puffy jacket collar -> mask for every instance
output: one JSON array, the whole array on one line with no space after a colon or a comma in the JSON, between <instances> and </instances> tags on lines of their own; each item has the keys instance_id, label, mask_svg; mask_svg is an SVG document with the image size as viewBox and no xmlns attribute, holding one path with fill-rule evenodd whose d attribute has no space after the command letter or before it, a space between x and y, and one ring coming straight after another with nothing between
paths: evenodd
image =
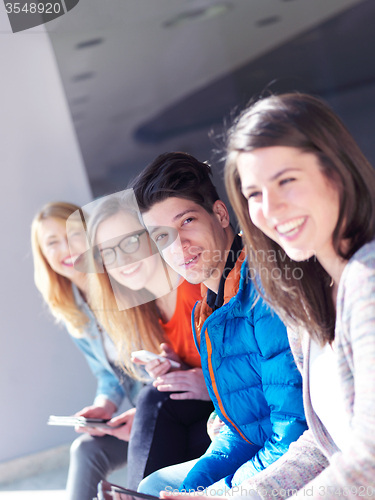
<instances>
[{"instance_id":1,"label":"puffy jacket collar","mask_svg":"<svg viewBox=\"0 0 375 500\"><path fill-rule=\"evenodd\" d=\"M225 283L224 292L224 304L227 304L238 292L240 287L241 273L241 268L243 263L246 258L246 250L243 248L236 262L234 267L229 273ZM213 310L207 303L207 291L208 289L202 282L201 289L202 300L197 303L194 310L194 323L196 336L196 340L200 341L201 330L204 323L208 317L212 314Z\"/></svg>"}]
</instances>

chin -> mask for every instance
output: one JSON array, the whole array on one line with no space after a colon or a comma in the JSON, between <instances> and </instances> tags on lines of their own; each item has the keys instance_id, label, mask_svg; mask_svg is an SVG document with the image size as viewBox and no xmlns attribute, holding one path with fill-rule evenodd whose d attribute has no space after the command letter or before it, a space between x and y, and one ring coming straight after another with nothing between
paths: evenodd
<instances>
[{"instance_id":1,"label":"chin","mask_svg":"<svg viewBox=\"0 0 375 500\"><path fill-rule=\"evenodd\" d=\"M189 276L184 276L184 279L190 283L191 284L196 285L201 283L204 281L201 279Z\"/></svg>"},{"instance_id":2,"label":"chin","mask_svg":"<svg viewBox=\"0 0 375 500\"><path fill-rule=\"evenodd\" d=\"M300 262L305 261L309 259L314 256L315 256L315 251L311 250L295 249L291 249L289 250L285 249L286 254L293 260L297 262Z\"/></svg>"},{"instance_id":3,"label":"chin","mask_svg":"<svg viewBox=\"0 0 375 500\"><path fill-rule=\"evenodd\" d=\"M138 291L144 288L146 284L146 283L138 281L137 282L133 282L129 283L123 282L122 284L129 289L134 291Z\"/></svg>"},{"instance_id":4,"label":"chin","mask_svg":"<svg viewBox=\"0 0 375 500\"><path fill-rule=\"evenodd\" d=\"M211 277L213 275L206 269L194 272L193 270L185 276L185 278L189 283L194 284L198 284L203 283Z\"/></svg>"}]
</instances>

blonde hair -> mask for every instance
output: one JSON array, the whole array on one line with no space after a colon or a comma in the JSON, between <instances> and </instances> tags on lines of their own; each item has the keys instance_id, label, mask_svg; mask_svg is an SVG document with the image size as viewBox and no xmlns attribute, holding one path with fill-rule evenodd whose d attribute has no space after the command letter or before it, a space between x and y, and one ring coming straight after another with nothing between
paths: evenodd
<instances>
[{"instance_id":1,"label":"blonde hair","mask_svg":"<svg viewBox=\"0 0 375 500\"><path fill-rule=\"evenodd\" d=\"M94 312L114 343L118 354L117 364L131 377L143 380L142 371L131 360L131 352L137 350L144 349L154 352L159 352L160 343L165 340L164 331L159 321L160 315L155 303L155 297L145 289L134 291L110 279L104 267L104 272L89 273L90 304ZM133 196L127 196L126 194L111 195L98 205L90 216L88 232L91 240L94 245L98 227L104 221L118 213L124 212L139 220L139 213ZM119 311L116 298L120 296L125 310ZM165 265L160 256L161 262Z\"/></svg>"},{"instance_id":2,"label":"blonde hair","mask_svg":"<svg viewBox=\"0 0 375 500\"><path fill-rule=\"evenodd\" d=\"M63 323L71 334L76 337L82 336L84 328L88 322L87 316L78 308L74 298L71 281L67 278L55 272L49 264L42 251L38 237L38 230L43 221L49 218L59 219L66 221L71 214L80 208L74 204L63 202L52 202L45 205L35 216L32 222L31 231L31 240L34 265L34 277L35 285L42 295L51 312L58 323Z\"/></svg>"}]
</instances>

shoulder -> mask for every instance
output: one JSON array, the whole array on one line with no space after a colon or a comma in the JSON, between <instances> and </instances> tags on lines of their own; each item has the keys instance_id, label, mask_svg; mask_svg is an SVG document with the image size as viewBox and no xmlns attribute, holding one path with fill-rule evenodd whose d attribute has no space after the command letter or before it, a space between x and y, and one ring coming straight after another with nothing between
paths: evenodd
<instances>
[{"instance_id":1,"label":"shoulder","mask_svg":"<svg viewBox=\"0 0 375 500\"><path fill-rule=\"evenodd\" d=\"M363 299L367 298L373 300L375 297L375 240L374 240L360 248L349 261L345 268L340 281L338 296L338 303L345 301L350 303L359 298Z\"/></svg>"},{"instance_id":2,"label":"shoulder","mask_svg":"<svg viewBox=\"0 0 375 500\"><path fill-rule=\"evenodd\" d=\"M375 239L362 247L357 251L349 261L345 269L342 277L346 280L350 278L354 278L354 273L360 271L358 270L365 271L368 269L369 273L375 269Z\"/></svg>"},{"instance_id":3,"label":"shoulder","mask_svg":"<svg viewBox=\"0 0 375 500\"><path fill-rule=\"evenodd\" d=\"M371 336L375 325L374 303L375 299L375 242L373 241L364 246L354 254L347 264L341 277L338 291L337 302L336 331L341 333L342 336L352 341L356 338L358 339L365 334Z\"/></svg>"}]
</instances>

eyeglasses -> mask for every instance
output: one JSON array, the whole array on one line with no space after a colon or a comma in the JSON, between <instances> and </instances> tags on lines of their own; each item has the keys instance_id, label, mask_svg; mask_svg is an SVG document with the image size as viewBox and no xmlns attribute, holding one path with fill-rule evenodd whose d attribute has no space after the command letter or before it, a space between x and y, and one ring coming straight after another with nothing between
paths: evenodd
<instances>
[{"instance_id":1,"label":"eyeglasses","mask_svg":"<svg viewBox=\"0 0 375 500\"><path fill-rule=\"evenodd\" d=\"M132 257L132 263L163 252L178 238L178 232L174 228L156 226L158 227L150 227L146 230L138 231L132 234L127 233L121 241L113 247L109 246L100 250L100 246L109 245L118 241L119 236L105 242L100 245L95 245L84 252L74 261L74 267L77 271L87 273L104 273L103 264L108 268L110 265L112 270L116 266L121 267L122 263L116 263L117 258L116 249L118 246L122 252L126 254L133 254L138 253ZM148 244L141 245L140 238L145 233L147 234Z\"/></svg>"},{"instance_id":2,"label":"eyeglasses","mask_svg":"<svg viewBox=\"0 0 375 500\"><path fill-rule=\"evenodd\" d=\"M133 254L139 250L140 246L140 237L146 232L146 228L144 230L136 234L124 237L118 244L112 247L108 247L100 250L95 256L95 260L99 260L99 256L100 256L104 265L109 266L115 263L117 257L116 250L117 246L123 253L128 254Z\"/></svg>"}]
</instances>

